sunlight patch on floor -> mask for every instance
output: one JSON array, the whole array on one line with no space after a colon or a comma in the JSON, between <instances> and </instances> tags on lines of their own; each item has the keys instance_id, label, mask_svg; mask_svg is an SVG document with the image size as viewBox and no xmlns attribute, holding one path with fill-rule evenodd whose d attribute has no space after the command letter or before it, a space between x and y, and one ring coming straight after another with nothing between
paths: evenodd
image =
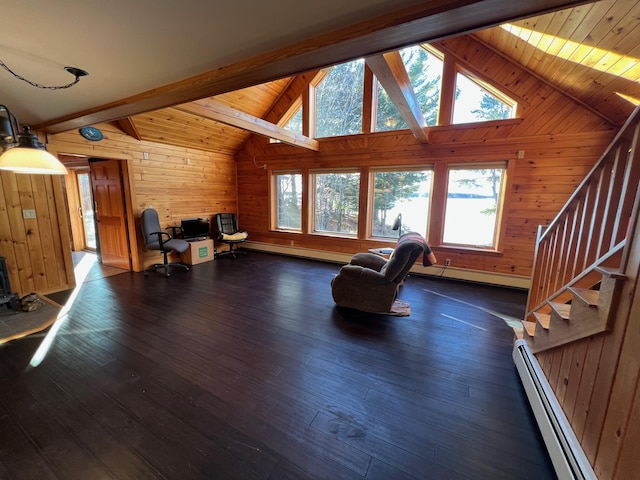
<instances>
[{"instance_id":1,"label":"sunlight patch on floor","mask_svg":"<svg viewBox=\"0 0 640 480\"><path fill-rule=\"evenodd\" d=\"M521 319L500 313L493 310L489 309L467 302L458 299L450 296L427 289L422 290L435 295L440 296L449 300L457 302L480 310L501 319L511 328L522 328Z\"/></svg>"},{"instance_id":2,"label":"sunlight patch on floor","mask_svg":"<svg viewBox=\"0 0 640 480\"><path fill-rule=\"evenodd\" d=\"M65 321L70 310L78 295L84 281L92 267L96 262L96 255L85 255L75 267L74 270L76 281L76 286L72 292L67 302L62 307L55 321L47 333L42 342L36 351L30 362L30 367L37 367L45 358L55 338Z\"/></svg>"}]
</instances>

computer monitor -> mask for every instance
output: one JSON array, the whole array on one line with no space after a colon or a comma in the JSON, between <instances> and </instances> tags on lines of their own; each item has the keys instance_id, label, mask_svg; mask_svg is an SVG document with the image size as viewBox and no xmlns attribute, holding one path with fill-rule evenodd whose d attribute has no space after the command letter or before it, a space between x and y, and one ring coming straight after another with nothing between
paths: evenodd
<instances>
[{"instance_id":1,"label":"computer monitor","mask_svg":"<svg viewBox=\"0 0 640 480\"><path fill-rule=\"evenodd\" d=\"M208 218L187 218L181 220L182 236L183 239L188 240L205 239L210 236L210 223Z\"/></svg>"}]
</instances>

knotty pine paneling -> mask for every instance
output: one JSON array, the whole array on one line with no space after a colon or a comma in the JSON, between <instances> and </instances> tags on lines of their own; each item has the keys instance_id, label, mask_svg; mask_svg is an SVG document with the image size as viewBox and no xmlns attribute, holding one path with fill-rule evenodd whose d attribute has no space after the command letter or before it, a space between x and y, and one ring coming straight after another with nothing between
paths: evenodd
<instances>
[{"instance_id":1,"label":"knotty pine paneling","mask_svg":"<svg viewBox=\"0 0 640 480\"><path fill-rule=\"evenodd\" d=\"M277 101L272 104L268 112L262 118L269 122L277 124L295 103L296 103L313 79L317 78L318 75L325 76L326 74L316 70L311 72L300 74L292 78L285 89L281 91ZM223 96L219 96L218 99Z\"/></svg>"},{"instance_id":2,"label":"knotty pine paneling","mask_svg":"<svg viewBox=\"0 0 640 480\"><path fill-rule=\"evenodd\" d=\"M172 108L168 108L147 114L138 115L131 118L141 137L147 141L159 143L218 152L225 154L233 154L248 137L248 132L207 119L198 117Z\"/></svg>"},{"instance_id":3,"label":"knotty pine paneling","mask_svg":"<svg viewBox=\"0 0 640 480\"><path fill-rule=\"evenodd\" d=\"M226 105L262 119L267 112L278 98L286 87L292 80L291 77L282 79L218 95L212 98Z\"/></svg>"},{"instance_id":4,"label":"knotty pine paneling","mask_svg":"<svg viewBox=\"0 0 640 480\"><path fill-rule=\"evenodd\" d=\"M463 36L437 42L433 45L448 55L454 56L460 65L482 79L498 86L519 102L519 116L523 119L522 123L513 129L512 136L521 136L562 133L573 133L590 130L615 129L618 124L613 124L590 108L587 103L579 103L548 83L533 75L517 64L506 59L472 36ZM580 123L575 123L576 117L580 117Z\"/></svg>"},{"instance_id":5,"label":"knotty pine paneling","mask_svg":"<svg viewBox=\"0 0 640 480\"><path fill-rule=\"evenodd\" d=\"M637 413L639 404L640 358L637 353L640 345L640 244L638 236L640 232L640 217L632 214L625 244L624 259L620 267L624 272L624 278L618 281L618 295L614 297L606 331L600 334L556 348L538 355L542 367L580 443L598 478L610 480L624 480L637 477L640 470L638 443L640 426L640 417ZM629 138L624 138L621 148L624 153L632 144L628 157L633 160L632 168L637 168L640 160L635 143ZM585 203L587 209L595 208L595 201L591 195L603 196L594 182ZM628 129L637 133L637 117ZM547 255L563 255L546 246ZM575 253L579 262L583 256L583 250L578 249ZM628 213L622 214L621 221L627 222ZM600 225L595 225L596 234ZM604 181L610 180L605 174ZM562 235L561 229L556 235Z\"/></svg>"},{"instance_id":6,"label":"knotty pine paneling","mask_svg":"<svg viewBox=\"0 0 640 480\"><path fill-rule=\"evenodd\" d=\"M355 137L341 137L322 139L320 152L309 152L292 147L271 144L254 136L245 152L238 156L238 208L243 228L249 231L253 241L290 245L293 239L295 246L344 253L353 253L380 245L379 242L363 239L329 239L322 236L306 234L294 235L269 231L268 171L272 170L334 168L400 165L405 166L427 166L445 162L476 162L509 160L515 163L504 213L506 237L502 241L501 253L459 250L434 246L435 254L441 258L451 258L455 267L505 274L512 274L526 277L530 275L537 227L550 222L608 145L613 135L610 130L562 135L541 135L536 137L492 138L495 127L484 130L488 139L460 142L435 143L438 138L459 139L444 127L439 127L432 144L419 144L409 131L366 134ZM255 167L253 160L254 154L258 165L267 164L268 170ZM525 159L516 159L518 150L525 150ZM451 127L452 131L459 132L459 127Z\"/></svg>"},{"instance_id":7,"label":"knotty pine paneling","mask_svg":"<svg viewBox=\"0 0 640 480\"><path fill-rule=\"evenodd\" d=\"M632 113L633 105L621 98L611 92L625 92L637 99L638 93L637 72L632 72L627 61L637 58L636 48L640 24L637 20L640 9L640 2L624 0L608 0L588 4L514 22L513 32L500 26L476 32L473 36L538 75L600 112L618 126ZM527 29L520 34L518 27Z\"/></svg>"},{"instance_id":8,"label":"knotty pine paneling","mask_svg":"<svg viewBox=\"0 0 640 480\"><path fill-rule=\"evenodd\" d=\"M68 220L62 186L62 178L57 176L27 175L1 171L0 176L1 193L0 198L0 255L6 258L12 290L22 296L32 292L44 294L71 288L75 285L71 252ZM23 210L35 210L36 218L24 218Z\"/></svg>"},{"instance_id":9,"label":"knotty pine paneling","mask_svg":"<svg viewBox=\"0 0 640 480\"><path fill-rule=\"evenodd\" d=\"M610 480L624 480L637 477L638 469L638 441L640 429L640 418L638 414L640 403L640 359L637 354L640 343L640 285L637 280L640 269L640 248L636 238L627 271L627 279L623 285L616 311L608 332L536 355L551 383L559 401L598 478Z\"/></svg>"},{"instance_id":10,"label":"knotty pine paneling","mask_svg":"<svg viewBox=\"0 0 640 480\"><path fill-rule=\"evenodd\" d=\"M173 108L165 108L147 113L133 116L131 120L143 140L175 146L180 146L233 155L249 137L249 132L221 123L186 113ZM212 98L228 106L259 118L263 117L271 107L291 80L287 78L219 95Z\"/></svg>"},{"instance_id":11,"label":"knotty pine paneling","mask_svg":"<svg viewBox=\"0 0 640 480\"><path fill-rule=\"evenodd\" d=\"M271 169L317 169L322 168L430 165L451 162L489 162L511 160L515 165L509 180L509 190L504 212L506 237L501 240L502 255L485 252L453 252L447 249L446 256L463 268L526 276L530 274L534 240L538 224L548 224L600 156L615 133L615 128L599 115L565 95L560 91L471 37L460 37L439 42L436 47L455 57L459 65L483 79L497 85L519 102L519 118L501 122L486 122L430 128L430 143L426 145L418 143L408 131L391 132L321 139L321 152L314 153L281 145L275 145L253 136L238 158L239 212L246 212L245 228L253 230L252 239L269 242L282 236L282 245L291 242L290 236L269 231L268 180L264 171L256 171L255 164L266 165ZM294 243L305 248L336 249L332 242L318 242L314 235L297 235ZM364 239L343 239L339 251L354 251L377 244ZM518 150L524 152L524 159L516 159ZM275 105L272 111L281 111Z\"/></svg>"},{"instance_id":12,"label":"knotty pine paneling","mask_svg":"<svg viewBox=\"0 0 640 480\"><path fill-rule=\"evenodd\" d=\"M134 262L134 270L139 270L158 260L158 252L144 252L139 227L139 216L145 208L152 207L158 211L162 226L179 225L181 218L198 217L211 217L219 212L237 211L235 162L230 155L146 141L139 141L127 135L112 124L101 124L97 126L104 132L104 140L100 142L87 142L75 130L49 136L48 150L60 153L84 155L91 158L117 159L126 161L131 195L131 225L130 229L131 247L137 254L138 262ZM149 158L144 158L145 152Z\"/></svg>"}]
</instances>

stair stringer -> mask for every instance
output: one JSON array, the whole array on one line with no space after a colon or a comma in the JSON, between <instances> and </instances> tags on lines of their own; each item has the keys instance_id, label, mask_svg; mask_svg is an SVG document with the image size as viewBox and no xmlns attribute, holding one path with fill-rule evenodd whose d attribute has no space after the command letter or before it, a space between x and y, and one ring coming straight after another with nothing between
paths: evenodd
<instances>
[{"instance_id":1,"label":"stair stringer","mask_svg":"<svg viewBox=\"0 0 640 480\"><path fill-rule=\"evenodd\" d=\"M602 275L602 280L591 288L569 287L558 295L549 300L533 313L534 322L528 320L523 322L522 339L526 340L532 352L536 353L563 345L604 332L610 329L610 322L614 316L618 293L625 277L612 270L606 269L597 269Z\"/></svg>"}]
</instances>

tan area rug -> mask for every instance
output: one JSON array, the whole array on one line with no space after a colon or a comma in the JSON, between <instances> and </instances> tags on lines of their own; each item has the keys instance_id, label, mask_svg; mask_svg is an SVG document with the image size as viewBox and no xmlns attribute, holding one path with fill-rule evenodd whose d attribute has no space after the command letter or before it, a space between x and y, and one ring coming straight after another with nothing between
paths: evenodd
<instances>
[{"instance_id":1,"label":"tan area rug","mask_svg":"<svg viewBox=\"0 0 640 480\"><path fill-rule=\"evenodd\" d=\"M57 317L61 307L45 297L39 296L44 305L37 309L29 312L18 310L9 309L4 305L0 306L0 344L44 330L54 323Z\"/></svg>"}]
</instances>

